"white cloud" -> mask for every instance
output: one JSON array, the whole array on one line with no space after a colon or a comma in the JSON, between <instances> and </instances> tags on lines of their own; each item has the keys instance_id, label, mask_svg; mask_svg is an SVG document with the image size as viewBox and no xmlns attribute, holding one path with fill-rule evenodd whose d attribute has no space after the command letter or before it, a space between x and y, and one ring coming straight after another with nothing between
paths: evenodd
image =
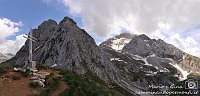
<instances>
[{"instance_id":1,"label":"white cloud","mask_svg":"<svg viewBox=\"0 0 200 96\"><path fill-rule=\"evenodd\" d=\"M185 51L199 56L200 54L198 51L200 48L199 44L200 40L199 38L200 32L196 32L195 35L190 34L191 32L186 33L177 30L188 29L200 23L200 0L164 0L166 1L160 0L60 0L69 10L71 14L81 15L83 19L84 28L89 32L94 32L89 34L95 34L95 38L99 40L103 40L115 34L120 33L122 29L136 34L140 34L144 33L159 38L163 39L169 43L173 44L179 48ZM187 36L184 36L185 33Z\"/></svg>"},{"instance_id":2,"label":"white cloud","mask_svg":"<svg viewBox=\"0 0 200 96\"><path fill-rule=\"evenodd\" d=\"M6 18L0 18L0 34L1 32L0 39L0 44L3 43L8 36L15 35L15 33L19 32L20 28L19 30L19 27L22 26L22 22L21 21L17 23L10 20Z\"/></svg>"},{"instance_id":3,"label":"white cloud","mask_svg":"<svg viewBox=\"0 0 200 96\"><path fill-rule=\"evenodd\" d=\"M18 35L17 37L16 35L16 40L8 40L2 44L0 44L0 52L5 54L9 53L13 54L17 54L15 53L25 44L23 43L27 40L22 36L24 35Z\"/></svg>"},{"instance_id":4,"label":"white cloud","mask_svg":"<svg viewBox=\"0 0 200 96\"><path fill-rule=\"evenodd\" d=\"M200 21L200 15L199 10L200 12L200 5L199 7L200 1L198 0L168 0L163 2L162 0L123 0L125 1L119 0L63 0L63 3L69 8L71 13L75 14L79 14L82 15L85 28L91 30L89 31L95 32L98 37L106 37L112 34L114 29L115 31L120 31L121 28L124 28L131 32L148 33L154 32L162 26L161 24L163 24L168 25L167 29L177 29L187 27L191 27L191 26L199 23Z\"/></svg>"},{"instance_id":5,"label":"white cloud","mask_svg":"<svg viewBox=\"0 0 200 96\"><path fill-rule=\"evenodd\" d=\"M23 44L24 44L25 40L22 36L23 35L16 36L16 39L14 40L7 40L8 37L13 35L15 36L17 32L21 31L20 30L21 25L22 27L22 23L21 21L17 22L14 22L9 19L5 18L0 18L0 35L1 33L0 38L0 52L6 54L6 53L10 53L14 54L20 49Z\"/></svg>"}]
</instances>

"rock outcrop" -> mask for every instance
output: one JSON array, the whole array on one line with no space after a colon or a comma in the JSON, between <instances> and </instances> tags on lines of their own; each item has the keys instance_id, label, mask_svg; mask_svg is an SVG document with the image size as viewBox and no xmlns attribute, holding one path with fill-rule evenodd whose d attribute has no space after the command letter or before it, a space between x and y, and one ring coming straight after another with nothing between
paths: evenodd
<instances>
[{"instance_id":1,"label":"rock outcrop","mask_svg":"<svg viewBox=\"0 0 200 96\"><path fill-rule=\"evenodd\" d=\"M200 72L200 59L197 57L190 55L186 53L183 55L183 59L179 62L181 63L179 63L180 67L189 72L193 72L191 73L195 72L193 73L197 72Z\"/></svg>"}]
</instances>

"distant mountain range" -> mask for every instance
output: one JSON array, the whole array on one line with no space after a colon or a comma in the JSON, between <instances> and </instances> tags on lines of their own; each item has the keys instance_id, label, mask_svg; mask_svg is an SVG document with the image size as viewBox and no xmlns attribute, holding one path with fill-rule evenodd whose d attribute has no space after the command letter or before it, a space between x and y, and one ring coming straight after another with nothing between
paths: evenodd
<instances>
[{"instance_id":1,"label":"distant mountain range","mask_svg":"<svg viewBox=\"0 0 200 96\"><path fill-rule=\"evenodd\" d=\"M107 85L111 86L117 85L126 90L134 95L140 95L136 93L142 91L146 92L151 90L148 85L157 86L161 84L164 86L169 86L180 82L187 79L189 75L194 73L199 75L200 69L200 59L197 57L188 54L184 52L172 45L165 42L165 41L158 39L159 40L151 39L145 35L134 35L127 33L123 33L107 40L103 42L98 46L96 44L94 40L84 29L80 29L72 19L66 16L59 24L53 20L44 21L38 28L33 30L33 36L39 40L33 43L33 58L37 63L50 66L54 66L54 68L77 72L76 73L80 74L85 74L83 75L91 74L100 79L104 81ZM3 65L24 64L24 62L28 60L28 39L23 47L18 51L14 57L2 63ZM151 94L146 94L142 96L151 96Z\"/></svg>"},{"instance_id":2,"label":"distant mountain range","mask_svg":"<svg viewBox=\"0 0 200 96\"><path fill-rule=\"evenodd\" d=\"M0 53L0 63L9 59L13 57L15 55L11 54L6 54Z\"/></svg>"}]
</instances>

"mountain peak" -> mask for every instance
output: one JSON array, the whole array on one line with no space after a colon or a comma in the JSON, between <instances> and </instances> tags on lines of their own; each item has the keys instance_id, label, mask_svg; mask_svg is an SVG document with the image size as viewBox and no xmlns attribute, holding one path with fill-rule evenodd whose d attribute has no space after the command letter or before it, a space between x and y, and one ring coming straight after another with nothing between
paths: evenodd
<instances>
[{"instance_id":1,"label":"mountain peak","mask_svg":"<svg viewBox=\"0 0 200 96\"><path fill-rule=\"evenodd\" d=\"M125 45L131 41L131 39L135 37L137 35L135 35L128 33L122 33L120 34L115 36L115 38L110 38L104 42L103 41L100 45L100 47L105 47L116 50L117 51L121 51Z\"/></svg>"},{"instance_id":2,"label":"mountain peak","mask_svg":"<svg viewBox=\"0 0 200 96\"><path fill-rule=\"evenodd\" d=\"M143 40L151 40L147 35L143 34L139 35L136 37L139 38Z\"/></svg>"},{"instance_id":3,"label":"mountain peak","mask_svg":"<svg viewBox=\"0 0 200 96\"><path fill-rule=\"evenodd\" d=\"M76 22L72 19L66 16L67 17L65 17L60 21L59 25L60 25L64 23L71 23L76 25Z\"/></svg>"},{"instance_id":4,"label":"mountain peak","mask_svg":"<svg viewBox=\"0 0 200 96\"><path fill-rule=\"evenodd\" d=\"M122 38L132 39L134 36L137 36L129 33L124 32L120 34L115 36L115 38L119 39Z\"/></svg>"}]
</instances>

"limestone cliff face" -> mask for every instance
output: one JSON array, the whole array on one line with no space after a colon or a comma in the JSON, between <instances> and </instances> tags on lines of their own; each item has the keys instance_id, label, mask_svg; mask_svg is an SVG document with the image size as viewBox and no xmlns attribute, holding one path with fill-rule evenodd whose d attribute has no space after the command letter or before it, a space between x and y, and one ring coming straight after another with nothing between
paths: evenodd
<instances>
[{"instance_id":1,"label":"limestone cliff face","mask_svg":"<svg viewBox=\"0 0 200 96\"><path fill-rule=\"evenodd\" d=\"M111 63L108 58L104 55L104 53L95 43L94 39L84 30L79 28L73 20L67 17L65 17L59 24L56 30L55 29L55 34L48 40L43 48L41 53L39 57L40 57L39 62L41 64L45 64L51 66L55 64L58 65L54 68L57 68L67 70L74 71L80 74L85 74L89 71L90 71L98 76L105 81L108 82L112 79L116 79L118 78L113 78L116 76L117 70Z\"/></svg>"},{"instance_id":2,"label":"limestone cliff face","mask_svg":"<svg viewBox=\"0 0 200 96\"><path fill-rule=\"evenodd\" d=\"M183 61L182 59L181 62L179 64L181 67L182 68L187 71L193 73L200 72L200 58L190 55L186 53L185 53L183 57Z\"/></svg>"},{"instance_id":3,"label":"limestone cliff face","mask_svg":"<svg viewBox=\"0 0 200 96\"><path fill-rule=\"evenodd\" d=\"M122 51L124 52L128 52L132 54L136 55L136 54L143 57L146 57L150 55L154 54L159 57L164 58L170 58L176 61L180 60L180 58L181 60L183 56L182 54L183 52L174 46L165 42L164 41L160 39L156 40L154 39L150 39L148 36L144 35L140 35L134 38L125 46L124 47Z\"/></svg>"}]
</instances>

